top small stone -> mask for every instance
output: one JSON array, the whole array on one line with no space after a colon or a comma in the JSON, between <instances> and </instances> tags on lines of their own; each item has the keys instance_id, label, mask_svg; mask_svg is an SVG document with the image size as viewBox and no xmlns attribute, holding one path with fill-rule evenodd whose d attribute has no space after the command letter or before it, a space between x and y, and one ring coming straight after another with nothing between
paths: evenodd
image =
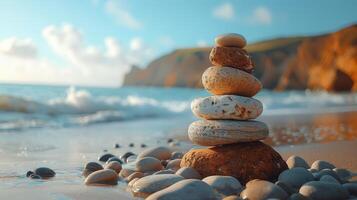
<instances>
[{"instance_id":1,"label":"top small stone","mask_svg":"<svg viewBox=\"0 0 357 200\"><path fill-rule=\"evenodd\" d=\"M228 33L230 34L226 34L220 35L215 38L215 42L216 46L225 47L236 47L241 48L245 47L247 43L245 38L242 35L234 33Z\"/></svg>"}]
</instances>

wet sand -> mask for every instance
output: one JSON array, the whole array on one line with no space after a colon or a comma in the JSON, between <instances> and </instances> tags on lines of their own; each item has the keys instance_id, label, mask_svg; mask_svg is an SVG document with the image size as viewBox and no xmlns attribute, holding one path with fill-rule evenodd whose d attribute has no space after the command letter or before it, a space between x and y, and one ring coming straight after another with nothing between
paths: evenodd
<instances>
[{"instance_id":1,"label":"wet sand","mask_svg":"<svg viewBox=\"0 0 357 200\"><path fill-rule=\"evenodd\" d=\"M89 161L96 161L99 154L105 149L114 154L120 155L127 151L138 153L144 149L137 145L145 142L149 147L161 145L167 145L166 140L170 137L182 140L181 144L175 147L184 151L189 149L193 146L187 140L186 128L193 119L188 119L179 123L175 121L149 122L134 122L124 127L120 124L83 128L77 128L65 130L53 130L43 133L37 130L36 134L17 134L1 144L10 146L3 151L0 151L1 158L0 163L0 199L19 199L38 200L47 199L60 200L123 199L133 199L130 193L125 190L126 185L122 183L113 187L90 187L83 184L84 179L81 175L83 165ZM349 169L357 173L357 112L346 112L344 113L335 113L307 115L264 116L258 119L268 123L271 131L270 136L265 142L272 145L285 159L291 155L298 155L306 159L310 164L317 159L330 161L338 167ZM57 174L55 178L44 181L32 180L25 177L26 171L39 166L47 166L55 170ZM25 143L33 144L20 151L11 149L14 144L21 148L22 144L18 144L20 139ZM154 131L156 127L164 125L168 128L158 133ZM123 146L119 149L113 149L113 144L117 141ZM130 142L135 142L136 146L132 149L126 145ZM150 126L151 132L144 132L142 128ZM125 135L117 133L120 130L128 130ZM141 125L138 131L138 124Z\"/></svg>"}]
</instances>

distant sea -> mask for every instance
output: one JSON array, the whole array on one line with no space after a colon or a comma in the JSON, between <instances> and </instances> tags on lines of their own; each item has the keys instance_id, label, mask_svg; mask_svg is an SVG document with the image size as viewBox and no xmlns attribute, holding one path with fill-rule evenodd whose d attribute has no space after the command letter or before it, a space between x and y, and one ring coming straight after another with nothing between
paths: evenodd
<instances>
[{"instance_id":1,"label":"distant sea","mask_svg":"<svg viewBox=\"0 0 357 200\"><path fill-rule=\"evenodd\" d=\"M87 87L59 86L33 85L0 84L0 132L15 132L24 131L30 129L59 128L78 126L87 126L95 124L103 124L116 122L123 123L146 119L154 120L157 119L194 119L190 109L190 102L195 98L211 95L203 89L140 87L103 88ZM263 102L264 108L263 116L291 114L317 113L357 111L357 93L335 93L304 91L292 91L278 92L263 90L255 98Z\"/></svg>"}]
</instances>

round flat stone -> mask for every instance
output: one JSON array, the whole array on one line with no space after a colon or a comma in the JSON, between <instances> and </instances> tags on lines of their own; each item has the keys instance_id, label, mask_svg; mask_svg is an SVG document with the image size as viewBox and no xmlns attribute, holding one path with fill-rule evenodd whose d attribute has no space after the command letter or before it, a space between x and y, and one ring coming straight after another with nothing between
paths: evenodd
<instances>
[{"instance_id":1,"label":"round flat stone","mask_svg":"<svg viewBox=\"0 0 357 200\"><path fill-rule=\"evenodd\" d=\"M90 174L96 171L101 170L103 169L102 165L98 163L94 162L90 162L86 164L82 173L83 176L86 177Z\"/></svg>"},{"instance_id":2,"label":"round flat stone","mask_svg":"<svg viewBox=\"0 0 357 200\"><path fill-rule=\"evenodd\" d=\"M211 51L209 57L209 58L211 62L214 66L223 66L236 68L244 71L250 73L252 73L254 66L250 56L248 54L244 49L233 47L214 47Z\"/></svg>"},{"instance_id":3,"label":"round flat stone","mask_svg":"<svg viewBox=\"0 0 357 200\"><path fill-rule=\"evenodd\" d=\"M227 196L232 195L236 195L241 191L242 187L242 186L239 181L235 178L231 176L220 176L214 175L216 176L210 176L203 179L202 181L206 182L209 185L215 190L219 193L224 195Z\"/></svg>"},{"instance_id":4,"label":"round flat stone","mask_svg":"<svg viewBox=\"0 0 357 200\"><path fill-rule=\"evenodd\" d=\"M305 184L300 188L299 193L306 197L308 197L315 200L337 200L346 199L350 196L349 195L348 191L340 184L331 183L322 181L312 181Z\"/></svg>"},{"instance_id":5,"label":"round flat stone","mask_svg":"<svg viewBox=\"0 0 357 200\"><path fill-rule=\"evenodd\" d=\"M262 140L268 136L269 132L267 125L265 123L257 121L246 121L224 120L199 120L192 123L189 127L188 132L189 138L193 143L204 146L213 146L217 145L230 144L240 142L246 142Z\"/></svg>"},{"instance_id":6,"label":"round flat stone","mask_svg":"<svg viewBox=\"0 0 357 200\"><path fill-rule=\"evenodd\" d=\"M138 159L135 166L136 166L136 170L142 172L158 171L163 169L163 166L161 165L161 161L155 158L151 157L144 157L139 159Z\"/></svg>"},{"instance_id":7,"label":"round flat stone","mask_svg":"<svg viewBox=\"0 0 357 200\"><path fill-rule=\"evenodd\" d=\"M55 176L56 174L52 169L45 167L41 167L39 168L38 168L34 170L34 174L38 175L42 178L46 179L47 178L51 178Z\"/></svg>"},{"instance_id":8,"label":"round flat stone","mask_svg":"<svg viewBox=\"0 0 357 200\"><path fill-rule=\"evenodd\" d=\"M246 184L246 188L241 192L240 196L244 199L260 200L273 199L286 199L288 198L288 194L282 189L278 186L268 181L260 180L256 179L250 181Z\"/></svg>"},{"instance_id":9,"label":"round flat stone","mask_svg":"<svg viewBox=\"0 0 357 200\"><path fill-rule=\"evenodd\" d=\"M205 89L209 91L211 94L218 95L237 95L242 96L251 97L258 93L262 89L262 85L260 81L252 75L248 73L241 70L229 67L218 67L214 66L206 69L202 76L202 83Z\"/></svg>"},{"instance_id":10,"label":"round flat stone","mask_svg":"<svg viewBox=\"0 0 357 200\"><path fill-rule=\"evenodd\" d=\"M120 162L114 161L109 162L108 164L106 164L104 168L107 169L111 169L115 171L116 173L120 173L120 172L122 168L122 166Z\"/></svg>"},{"instance_id":11,"label":"round flat stone","mask_svg":"<svg viewBox=\"0 0 357 200\"><path fill-rule=\"evenodd\" d=\"M145 198L151 194L170 186L171 185L184 179L183 177L173 174L162 174L158 175L151 175L141 178L133 184L132 189L134 196L139 197Z\"/></svg>"},{"instance_id":12,"label":"round flat stone","mask_svg":"<svg viewBox=\"0 0 357 200\"><path fill-rule=\"evenodd\" d=\"M178 199L191 200L196 200L200 199L209 200L214 200L218 199L216 198L214 190L206 183L200 180L192 179L186 179L188 180L183 180L176 183L172 185L171 186L150 195L146 200L171 200L175 199L180 200Z\"/></svg>"},{"instance_id":13,"label":"round flat stone","mask_svg":"<svg viewBox=\"0 0 357 200\"><path fill-rule=\"evenodd\" d=\"M232 47L236 47L241 48L245 47L247 43L245 37L241 35L236 33L227 33L229 34L224 34L220 35L215 38L215 42L216 46Z\"/></svg>"},{"instance_id":14,"label":"round flat stone","mask_svg":"<svg viewBox=\"0 0 357 200\"><path fill-rule=\"evenodd\" d=\"M289 168L289 169L297 167L300 167L308 169L309 167L308 163L302 158L298 156L293 155L289 157L286 162Z\"/></svg>"},{"instance_id":15,"label":"round flat stone","mask_svg":"<svg viewBox=\"0 0 357 200\"><path fill-rule=\"evenodd\" d=\"M147 149L142 152L138 155L138 160L139 158L148 157L152 157L156 158L160 160L167 160L171 158L172 151L169 148L160 146L161 147L156 147Z\"/></svg>"},{"instance_id":16,"label":"round flat stone","mask_svg":"<svg viewBox=\"0 0 357 200\"><path fill-rule=\"evenodd\" d=\"M297 167L295 168L289 169L284 171L279 175L278 180L288 184L290 186L295 189L299 189L302 185L306 183L314 180L314 177L311 172L310 172L306 169L301 167Z\"/></svg>"},{"instance_id":17,"label":"round flat stone","mask_svg":"<svg viewBox=\"0 0 357 200\"><path fill-rule=\"evenodd\" d=\"M180 169L180 167L181 159L174 159L176 160L172 160L167 163L166 168L166 169L170 169L174 171L178 171L176 170Z\"/></svg>"},{"instance_id":18,"label":"round flat stone","mask_svg":"<svg viewBox=\"0 0 357 200\"><path fill-rule=\"evenodd\" d=\"M117 173L113 170L109 169L102 169L104 170L99 170L92 173L85 179L85 184L88 185L117 185L118 177Z\"/></svg>"},{"instance_id":19,"label":"round flat stone","mask_svg":"<svg viewBox=\"0 0 357 200\"><path fill-rule=\"evenodd\" d=\"M203 177L215 175L232 176L236 178L240 183L244 184L249 181L255 179L260 179L264 180L275 181L281 172L287 169L287 165L280 155L271 147L261 142L249 142L245 143L240 143L218 146L202 149L193 149L186 153L182 159L181 163L181 167L190 167L195 169ZM175 173L178 174L182 168Z\"/></svg>"},{"instance_id":20,"label":"round flat stone","mask_svg":"<svg viewBox=\"0 0 357 200\"><path fill-rule=\"evenodd\" d=\"M247 97L232 95L220 95L218 96L211 96L203 98L198 98L192 101L191 106L192 111L197 117L206 119L210 120L211 119L227 119L242 120L255 119L261 114L263 110L263 106L261 102L255 99Z\"/></svg>"},{"instance_id":21,"label":"round flat stone","mask_svg":"<svg viewBox=\"0 0 357 200\"><path fill-rule=\"evenodd\" d=\"M194 168L188 167L184 167L180 168L177 172L176 170L176 174L181 176L185 178L186 179L201 179L202 177Z\"/></svg>"}]
</instances>

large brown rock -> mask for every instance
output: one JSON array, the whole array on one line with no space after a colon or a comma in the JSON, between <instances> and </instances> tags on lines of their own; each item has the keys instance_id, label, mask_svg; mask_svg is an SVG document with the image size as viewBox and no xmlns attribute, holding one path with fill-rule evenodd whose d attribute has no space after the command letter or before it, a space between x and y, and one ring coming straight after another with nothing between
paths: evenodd
<instances>
[{"instance_id":1,"label":"large brown rock","mask_svg":"<svg viewBox=\"0 0 357 200\"><path fill-rule=\"evenodd\" d=\"M251 59L246 50L240 48L234 47L215 47L211 50L209 58L212 64L216 66L227 66L240 69L250 73L252 72L254 68L253 63Z\"/></svg>"},{"instance_id":2,"label":"large brown rock","mask_svg":"<svg viewBox=\"0 0 357 200\"><path fill-rule=\"evenodd\" d=\"M181 163L181 167L191 167L195 169L204 177L215 175L219 175L232 176L238 179L242 183L244 184L253 179L259 179L271 181L275 181L280 173L288 168L287 165L280 155L271 147L261 142L250 142L248 143L239 143L203 149L195 149L186 153L182 159Z\"/></svg>"}]
</instances>

